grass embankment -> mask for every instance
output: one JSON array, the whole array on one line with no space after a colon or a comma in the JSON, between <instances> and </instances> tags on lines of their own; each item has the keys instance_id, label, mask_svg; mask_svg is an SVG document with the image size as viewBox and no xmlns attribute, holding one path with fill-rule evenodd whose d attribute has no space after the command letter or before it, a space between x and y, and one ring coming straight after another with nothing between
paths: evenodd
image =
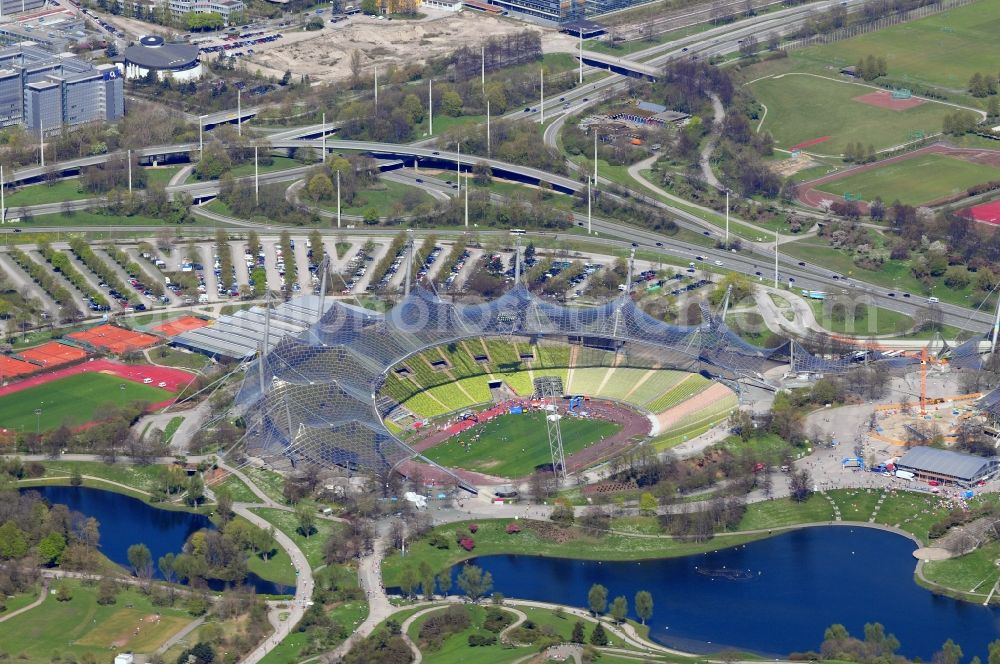
<instances>
[{"instance_id":1,"label":"grass embankment","mask_svg":"<svg viewBox=\"0 0 1000 664\"><path fill-rule=\"evenodd\" d=\"M342 204L341 211L343 215L364 216L368 210L374 210L379 217L400 216L411 213L414 208L427 204L433 204L433 198L421 189L389 180L380 180L377 185L359 191L350 205ZM320 206L331 211L336 211L336 199L325 201ZM404 196L411 200L411 204L403 205Z\"/></svg>"},{"instance_id":2,"label":"grass embankment","mask_svg":"<svg viewBox=\"0 0 1000 664\"><path fill-rule=\"evenodd\" d=\"M512 519L475 521L479 531L469 535L468 525L474 521L459 522L438 527L433 531L449 542L449 549L439 549L428 544L429 537L410 543L405 559L393 551L383 563L384 582L388 586L398 585L402 568L410 565L415 569L425 560L437 573L473 556L512 554L605 560L635 560L683 556L726 548L762 538L799 525L813 523L828 523L836 521L835 504L842 520L895 527L910 533L926 545L929 526L946 515L950 507L943 498L920 492L884 492L871 489L843 489L812 495L801 504L785 498L750 504L739 524L728 533L717 533L713 539L703 542L685 542L665 536L657 516L638 516L612 519L611 532L601 537L586 534L581 528L560 528L547 522L519 520L522 532L508 535L505 529ZM459 531L475 540L475 549L468 553L454 542ZM977 560L971 560L972 572L963 572L967 577L977 573ZM768 442L763 440L761 454L768 455Z\"/></svg>"},{"instance_id":3,"label":"grass embankment","mask_svg":"<svg viewBox=\"0 0 1000 664\"><path fill-rule=\"evenodd\" d=\"M72 599L62 602L50 594L40 606L0 624L0 652L7 654L15 661L40 663L54 661L57 653L79 657L89 654L100 659L108 657L109 645L122 652L152 652L193 619L183 611L169 607L153 606L148 596L131 587L120 591L115 604L103 606L97 603L97 588L72 580L55 582L52 588L64 583L69 588Z\"/></svg>"},{"instance_id":4,"label":"grass embankment","mask_svg":"<svg viewBox=\"0 0 1000 664\"><path fill-rule=\"evenodd\" d=\"M863 336L905 333L915 325L913 319L906 314L864 303L858 304L843 304L833 299L824 301L808 300L818 323L831 332L848 335ZM852 317L849 305L854 305Z\"/></svg>"},{"instance_id":5,"label":"grass embankment","mask_svg":"<svg viewBox=\"0 0 1000 664\"><path fill-rule=\"evenodd\" d=\"M199 371L205 368L210 364L211 360L204 355L166 346L162 346L150 351L149 356L154 363L172 367Z\"/></svg>"}]
</instances>

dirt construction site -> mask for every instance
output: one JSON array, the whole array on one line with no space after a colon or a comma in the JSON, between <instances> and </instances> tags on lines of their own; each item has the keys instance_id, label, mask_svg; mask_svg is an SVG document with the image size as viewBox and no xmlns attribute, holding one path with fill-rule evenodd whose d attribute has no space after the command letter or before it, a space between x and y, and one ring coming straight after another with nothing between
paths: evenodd
<instances>
[{"instance_id":1,"label":"dirt construction site","mask_svg":"<svg viewBox=\"0 0 1000 664\"><path fill-rule=\"evenodd\" d=\"M491 37L501 37L528 29L542 33L543 51L548 52L569 52L577 44L573 38L550 28L544 28L517 21L467 11L456 14L431 15L421 20L383 20L359 15L338 24L327 24L321 31L284 31L282 39L243 59L249 69L280 78L287 71L309 76L311 80L326 82L347 79L351 76L350 55L355 49L361 53L365 76L371 76L371 65L377 65L382 72L392 65L402 65L425 61L429 58L449 53L462 44L475 48L482 41Z\"/></svg>"}]
</instances>

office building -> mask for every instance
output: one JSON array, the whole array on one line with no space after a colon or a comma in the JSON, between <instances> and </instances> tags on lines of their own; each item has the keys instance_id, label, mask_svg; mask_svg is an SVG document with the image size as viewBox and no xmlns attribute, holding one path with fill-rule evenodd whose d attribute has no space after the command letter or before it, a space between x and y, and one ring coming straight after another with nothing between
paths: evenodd
<instances>
[{"instance_id":1,"label":"office building","mask_svg":"<svg viewBox=\"0 0 1000 664\"><path fill-rule=\"evenodd\" d=\"M168 0L168 7L174 15L181 16L187 13L207 13L212 12L220 14L227 24L231 22L231 17L237 14L243 14L245 7L241 0Z\"/></svg>"},{"instance_id":2,"label":"office building","mask_svg":"<svg viewBox=\"0 0 1000 664\"><path fill-rule=\"evenodd\" d=\"M117 120L124 116L124 96L122 76L114 65L93 65L67 53L54 55L31 45L23 44L0 50L0 126L22 125L32 130L49 133L64 127L71 127L94 121Z\"/></svg>"}]
</instances>

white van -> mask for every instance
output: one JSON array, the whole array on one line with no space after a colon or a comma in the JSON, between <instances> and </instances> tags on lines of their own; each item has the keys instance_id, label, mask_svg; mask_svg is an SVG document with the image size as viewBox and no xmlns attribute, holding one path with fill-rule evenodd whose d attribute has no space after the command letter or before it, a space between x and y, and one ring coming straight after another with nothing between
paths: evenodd
<instances>
[{"instance_id":1,"label":"white van","mask_svg":"<svg viewBox=\"0 0 1000 664\"><path fill-rule=\"evenodd\" d=\"M927 301L929 302L927 303L938 303L940 302L939 298L935 297L929 297Z\"/></svg>"}]
</instances>

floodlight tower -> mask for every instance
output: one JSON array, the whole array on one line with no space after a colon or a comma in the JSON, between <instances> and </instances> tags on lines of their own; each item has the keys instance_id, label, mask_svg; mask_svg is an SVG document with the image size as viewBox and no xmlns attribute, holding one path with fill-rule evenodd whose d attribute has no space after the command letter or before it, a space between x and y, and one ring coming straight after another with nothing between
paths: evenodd
<instances>
[{"instance_id":1,"label":"floodlight tower","mask_svg":"<svg viewBox=\"0 0 1000 664\"><path fill-rule=\"evenodd\" d=\"M557 413L555 405L550 405L545 408L549 411L546 417L547 430L553 469L553 474L559 479L566 479L566 468L563 443L560 424L561 416Z\"/></svg>"},{"instance_id":2,"label":"floodlight tower","mask_svg":"<svg viewBox=\"0 0 1000 664\"><path fill-rule=\"evenodd\" d=\"M410 292L412 263L413 259L414 245L412 229L407 229L407 235L406 264L405 277L404 296L408 296Z\"/></svg>"},{"instance_id":3,"label":"floodlight tower","mask_svg":"<svg viewBox=\"0 0 1000 664\"><path fill-rule=\"evenodd\" d=\"M514 283L515 287L520 283L521 267L521 241L520 236L515 236L515 272Z\"/></svg>"}]
</instances>

